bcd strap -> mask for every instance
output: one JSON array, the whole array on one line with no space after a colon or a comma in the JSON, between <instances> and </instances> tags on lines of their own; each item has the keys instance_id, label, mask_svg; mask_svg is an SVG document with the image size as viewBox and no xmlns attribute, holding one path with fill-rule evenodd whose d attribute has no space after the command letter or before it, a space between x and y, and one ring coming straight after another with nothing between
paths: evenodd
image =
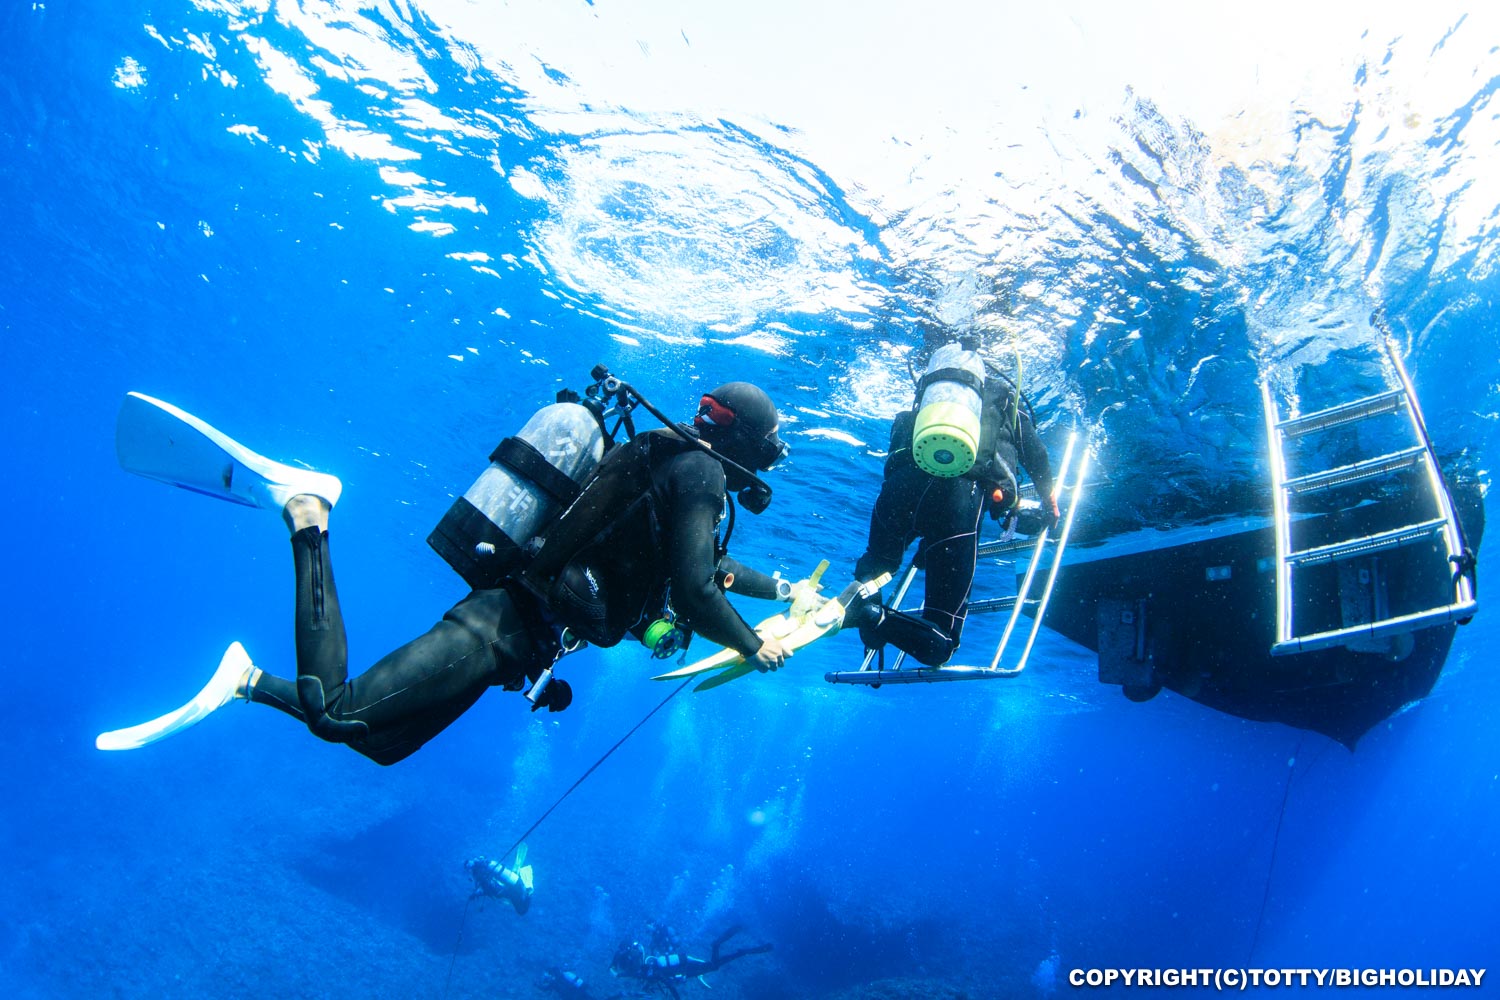
<instances>
[{"instance_id":1,"label":"bcd strap","mask_svg":"<svg viewBox=\"0 0 1500 1000\"><path fill-rule=\"evenodd\" d=\"M935 382L949 381L959 383L969 388L982 397L984 392L985 380L967 369L951 367L936 370L926 374L918 381L917 392L918 401L929 385Z\"/></svg>"},{"instance_id":2,"label":"bcd strap","mask_svg":"<svg viewBox=\"0 0 1500 1000\"><path fill-rule=\"evenodd\" d=\"M564 507L569 504L580 494L580 488L576 482L556 468L529 443L516 437L507 437L500 442L490 456L490 461L499 463L536 484Z\"/></svg>"}]
</instances>

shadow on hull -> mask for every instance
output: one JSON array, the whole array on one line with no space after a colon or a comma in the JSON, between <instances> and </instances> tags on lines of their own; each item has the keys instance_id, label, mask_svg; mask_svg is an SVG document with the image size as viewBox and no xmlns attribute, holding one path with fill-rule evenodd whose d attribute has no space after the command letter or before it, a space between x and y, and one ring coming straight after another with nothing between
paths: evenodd
<instances>
[{"instance_id":1,"label":"shadow on hull","mask_svg":"<svg viewBox=\"0 0 1500 1000\"><path fill-rule=\"evenodd\" d=\"M1430 692L1442 669L1458 625L1445 624L1401 634L1353 640L1344 646L1272 657L1277 628L1276 549L1274 528L1267 522L1143 537L1133 548L1125 538L1090 552L1076 549L1057 582L1046 618L1047 626L1098 654L1100 682L1119 685L1128 698L1145 702L1164 687L1207 707L1249 720L1276 722L1324 734L1352 749L1369 729ZM1431 540L1321 567L1298 587L1294 616L1301 632L1336 628L1433 606L1433 595L1452 590L1439 544ZM1297 530L1306 544L1317 544L1319 537L1348 538L1407 515L1398 496L1298 521ZM1477 484L1454 484L1453 497L1472 551L1477 553L1483 529L1482 495Z\"/></svg>"}]
</instances>

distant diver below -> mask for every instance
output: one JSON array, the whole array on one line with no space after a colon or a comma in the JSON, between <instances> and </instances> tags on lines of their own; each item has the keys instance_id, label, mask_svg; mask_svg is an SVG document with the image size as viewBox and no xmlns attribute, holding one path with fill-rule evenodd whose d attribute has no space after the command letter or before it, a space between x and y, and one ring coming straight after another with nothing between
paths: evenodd
<instances>
[{"instance_id":1,"label":"distant diver below","mask_svg":"<svg viewBox=\"0 0 1500 1000\"><path fill-rule=\"evenodd\" d=\"M523 843L516 847L514 867L508 867L501 862L483 857L477 857L466 861L465 868L475 883L471 898L488 898L501 900L510 903L518 915L524 915L529 908L534 889L533 868L526 863L528 847Z\"/></svg>"},{"instance_id":2,"label":"distant diver below","mask_svg":"<svg viewBox=\"0 0 1500 1000\"><path fill-rule=\"evenodd\" d=\"M718 970L728 963L747 956L771 952L772 945L767 943L726 953L722 953L722 946L743 928L734 925L713 941L709 959L702 959L682 954L669 928L654 928L650 948L637 942L622 943L616 953L610 967L612 975L637 981L648 990L667 994L676 1000L681 1000L676 985L694 977L707 986L704 975Z\"/></svg>"}]
</instances>

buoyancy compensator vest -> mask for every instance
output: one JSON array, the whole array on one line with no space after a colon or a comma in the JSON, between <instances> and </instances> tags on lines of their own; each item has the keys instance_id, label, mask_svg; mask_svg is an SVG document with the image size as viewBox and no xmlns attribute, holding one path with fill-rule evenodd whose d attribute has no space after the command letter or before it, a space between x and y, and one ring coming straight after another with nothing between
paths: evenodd
<instances>
[{"instance_id":1,"label":"buoyancy compensator vest","mask_svg":"<svg viewBox=\"0 0 1500 1000\"><path fill-rule=\"evenodd\" d=\"M992 372L986 380L981 424L979 458L969 474L985 486L1001 489L1003 496L1002 506L1008 510L1019 501L1019 483L1018 466L1022 431L1020 409L1023 401L1019 392L1005 376Z\"/></svg>"},{"instance_id":2,"label":"buoyancy compensator vest","mask_svg":"<svg viewBox=\"0 0 1500 1000\"><path fill-rule=\"evenodd\" d=\"M536 543L531 561L518 579L547 604L553 616L579 638L597 646L612 647L633 631L641 632L663 615L666 601L664 542L661 521L663 500L658 494L653 475L654 468L692 447L669 431L653 431L637 435L608 454L581 493Z\"/></svg>"},{"instance_id":3,"label":"buoyancy compensator vest","mask_svg":"<svg viewBox=\"0 0 1500 1000\"><path fill-rule=\"evenodd\" d=\"M606 450L606 437L599 415L579 402L559 402L544 407L530 418L517 435L503 439L490 456L490 465L453 505L428 537L428 543L474 590L497 587L525 563L524 547L563 509L579 496L581 484L594 472Z\"/></svg>"}]
</instances>

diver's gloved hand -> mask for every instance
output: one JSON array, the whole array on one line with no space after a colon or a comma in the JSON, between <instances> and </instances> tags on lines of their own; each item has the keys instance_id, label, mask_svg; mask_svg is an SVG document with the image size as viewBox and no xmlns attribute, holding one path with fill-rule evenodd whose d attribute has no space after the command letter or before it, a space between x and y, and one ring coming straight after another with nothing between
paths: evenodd
<instances>
[{"instance_id":1,"label":"diver's gloved hand","mask_svg":"<svg viewBox=\"0 0 1500 1000\"><path fill-rule=\"evenodd\" d=\"M1041 508L1042 524L1049 532L1055 530L1060 520L1060 512L1056 497L1048 496L1043 500Z\"/></svg>"},{"instance_id":2,"label":"diver's gloved hand","mask_svg":"<svg viewBox=\"0 0 1500 1000\"><path fill-rule=\"evenodd\" d=\"M828 598L820 596L822 571L826 565L808 577L794 583L781 578L779 573L775 574L777 589L777 599L791 604L788 614L793 617L803 617L813 614L828 602Z\"/></svg>"},{"instance_id":3,"label":"diver's gloved hand","mask_svg":"<svg viewBox=\"0 0 1500 1000\"><path fill-rule=\"evenodd\" d=\"M792 584L790 601L791 605L790 614L794 617L803 617L814 614L828 602L829 598L820 594L821 585L816 578L807 578Z\"/></svg>"},{"instance_id":4,"label":"diver's gloved hand","mask_svg":"<svg viewBox=\"0 0 1500 1000\"><path fill-rule=\"evenodd\" d=\"M1032 537L1038 535L1044 530L1051 532L1055 530L1060 520L1060 511L1055 499L1048 497L1040 502L1032 501L1023 501L1012 514L1013 521L1006 526L1012 527L1016 533Z\"/></svg>"},{"instance_id":5,"label":"diver's gloved hand","mask_svg":"<svg viewBox=\"0 0 1500 1000\"><path fill-rule=\"evenodd\" d=\"M780 640L773 636L762 636L762 645L750 659L756 669L762 673L779 669L784 663L786 659L793 655L793 651L782 644Z\"/></svg>"},{"instance_id":6,"label":"diver's gloved hand","mask_svg":"<svg viewBox=\"0 0 1500 1000\"><path fill-rule=\"evenodd\" d=\"M998 522L1008 518L1013 519L1015 507L1007 498L1003 490L996 487L986 499L985 507L991 519Z\"/></svg>"}]
</instances>

